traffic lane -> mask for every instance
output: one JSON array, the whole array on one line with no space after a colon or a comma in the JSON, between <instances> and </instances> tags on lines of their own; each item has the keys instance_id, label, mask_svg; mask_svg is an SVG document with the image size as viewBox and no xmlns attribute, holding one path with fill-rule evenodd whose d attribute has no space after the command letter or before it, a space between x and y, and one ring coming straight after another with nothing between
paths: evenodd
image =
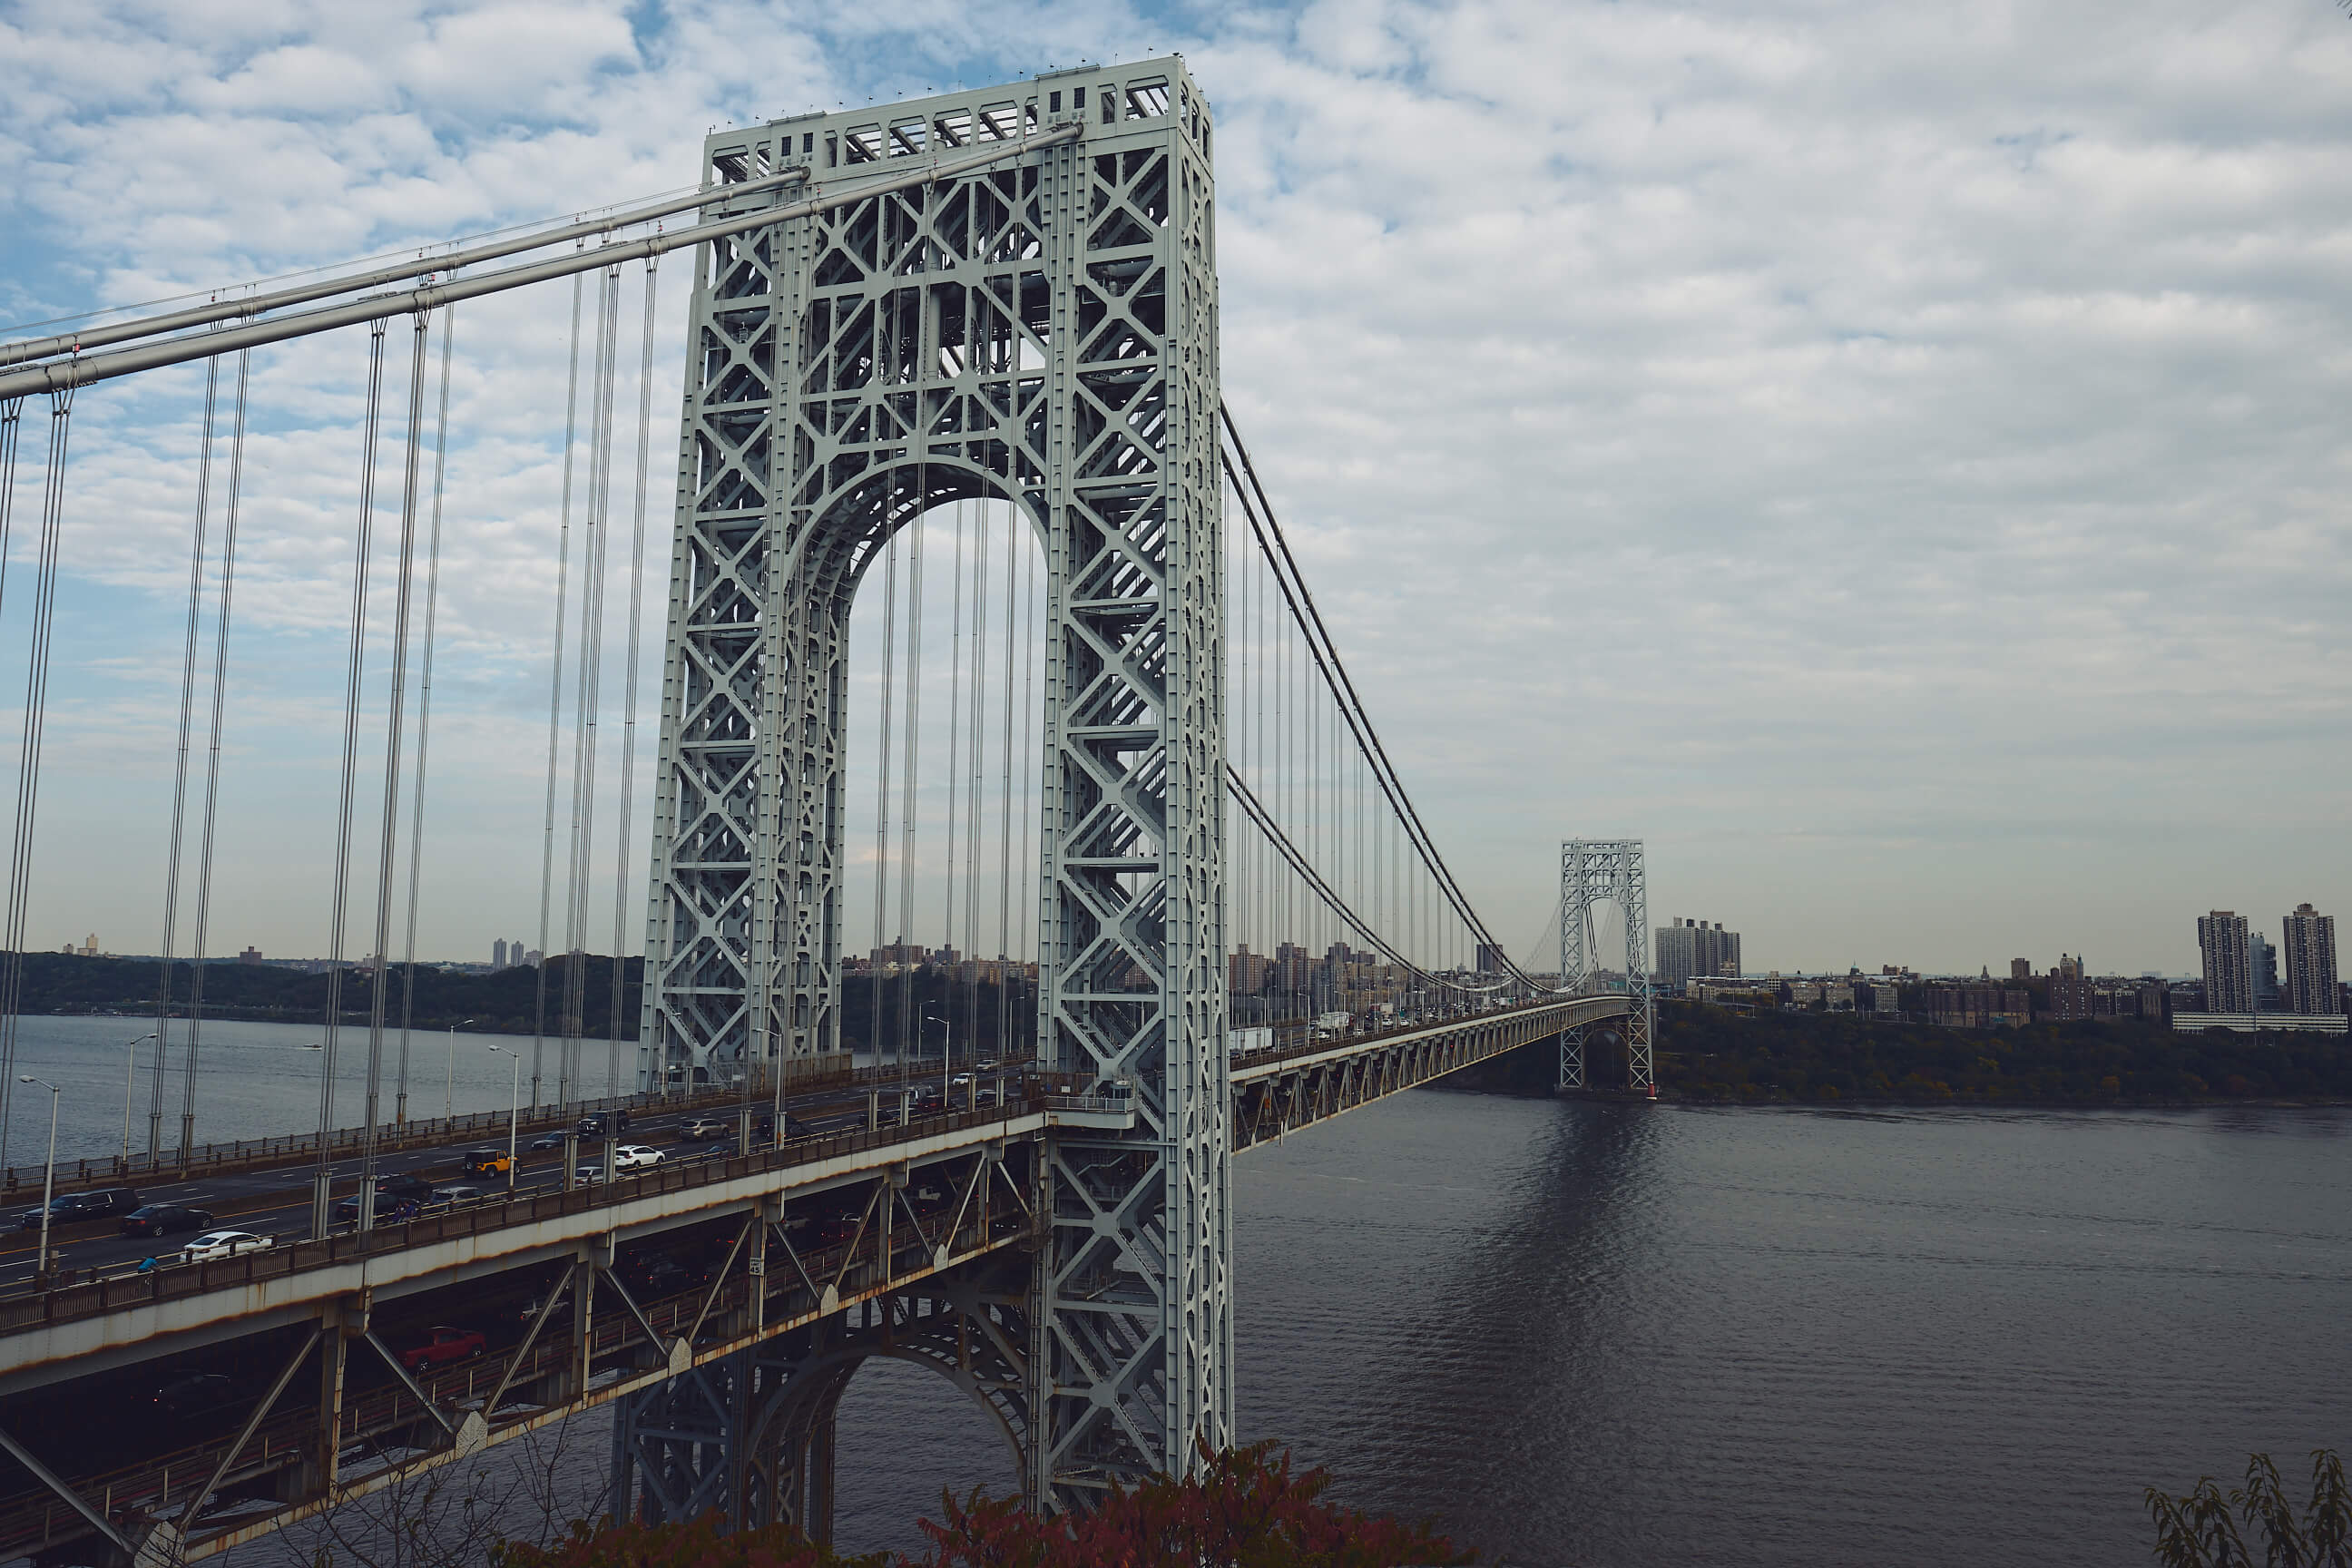
<instances>
[{"instance_id":1,"label":"traffic lane","mask_svg":"<svg viewBox=\"0 0 2352 1568\"><path fill-rule=\"evenodd\" d=\"M143 1202L199 1209L212 1215L211 1229L247 1229L288 1243L309 1238L310 1210L309 1185L289 1186L282 1170L206 1181L143 1185L138 1189ZM152 1257L169 1260L200 1231L159 1237L122 1237L115 1218L79 1225L51 1233L54 1268L110 1270ZM36 1270L38 1230L0 1231L0 1287L29 1282ZM829 1110L797 1118L815 1136L863 1128L867 1118L864 1096L830 1097ZM378 1174L446 1173L449 1150L438 1149L381 1156ZM564 1167L561 1153L535 1161L526 1151L519 1165L518 1188L535 1189L560 1185ZM650 1142L660 1132L681 1134L689 1117L680 1114L649 1119L614 1138L618 1143ZM666 1158L714 1158L736 1152L735 1139L683 1141L664 1151ZM499 1176L474 1177L461 1166L439 1184L479 1184L492 1199L503 1186ZM580 1164L602 1164L603 1138L582 1138L578 1142ZM357 1181L361 1162L339 1162L333 1170L337 1184ZM983 1097L1003 1079L982 1081Z\"/></svg>"}]
</instances>

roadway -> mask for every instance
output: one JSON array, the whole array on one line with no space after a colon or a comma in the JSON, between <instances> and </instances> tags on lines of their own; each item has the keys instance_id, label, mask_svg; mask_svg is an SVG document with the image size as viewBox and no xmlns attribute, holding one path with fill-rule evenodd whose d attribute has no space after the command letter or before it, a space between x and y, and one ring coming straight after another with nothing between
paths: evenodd
<instances>
[{"instance_id":1,"label":"roadway","mask_svg":"<svg viewBox=\"0 0 2352 1568\"><path fill-rule=\"evenodd\" d=\"M167 1170L161 1181L131 1183L143 1204L177 1205L208 1212L215 1228L247 1230L288 1243L310 1237L312 1164L180 1180ZM168 1264L199 1231L160 1237L123 1237L117 1216L52 1230L52 1273L59 1285L134 1268L150 1256ZM706 1100L693 1110L656 1110L636 1113L615 1142L659 1147L667 1161L724 1156L740 1152L737 1139L688 1141L684 1128L697 1120L739 1121L740 1109L714 1108ZM503 1177L473 1175L457 1158L474 1149L506 1147L506 1139L471 1135L429 1148L378 1154L378 1176L414 1175L440 1186L475 1184L490 1196L504 1193ZM793 1102L792 1120L813 1136L863 1128L867 1119L866 1089L859 1086ZM0 1217L0 1294L28 1288L36 1279L39 1230L19 1228L24 1216L39 1213L37 1204ZM525 1134L514 1185L519 1192L547 1191L562 1186L564 1169L560 1133ZM894 1122L893 1096L940 1089L935 1070L881 1089L883 1124ZM356 1193L362 1162L348 1157L330 1165L337 1198ZM1000 1073L978 1078L975 1087L983 1103L995 1102L1016 1075ZM602 1163L602 1139L579 1139L580 1163ZM754 1124L769 1109L763 1099L749 1106Z\"/></svg>"}]
</instances>

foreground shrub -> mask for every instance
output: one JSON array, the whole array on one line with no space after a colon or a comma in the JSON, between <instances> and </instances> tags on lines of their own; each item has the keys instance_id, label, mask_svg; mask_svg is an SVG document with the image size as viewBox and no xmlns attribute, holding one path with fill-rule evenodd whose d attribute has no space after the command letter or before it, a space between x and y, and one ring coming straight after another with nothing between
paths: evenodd
<instances>
[{"instance_id":1,"label":"foreground shrub","mask_svg":"<svg viewBox=\"0 0 2352 1568\"><path fill-rule=\"evenodd\" d=\"M1299 1472L1269 1442L1220 1454L1202 1449L1201 1473L1181 1480L1162 1478L1110 1493L1093 1512L1040 1519L1024 1511L1018 1498L992 1499L977 1489L963 1500L942 1495L944 1522L920 1521L933 1546L922 1558L884 1553L848 1558L804 1542L782 1525L721 1535L710 1517L686 1526L574 1522L568 1538L549 1548L507 1543L496 1552L497 1568L1414 1568L1467 1564L1474 1559L1429 1529L1339 1507L1323 1500L1332 1479L1320 1467Z\"/></svg>"},{"instance_id":2,"label":"foreground shrub","mask_svg":"<svg viewBox=\"0 0 2352 1568\"><path fill-rule=\"evenodd\" d=\"M2144 1494L2158 1536L2153 1553L2164 1568L2352 1568L2352 1502L2340 1458L2326 1449L2313 1452L2311 1500L2299 1517L2269 1456L2257 1453L2250 1457L2244 1486L2223 1492L2210 1477L2201 1478L2192 1490L2176 1497L2151 1487ZM2259 1559L2246 1543L2249 1535L2261 1544Z\"/></svg>"}]
</instances>

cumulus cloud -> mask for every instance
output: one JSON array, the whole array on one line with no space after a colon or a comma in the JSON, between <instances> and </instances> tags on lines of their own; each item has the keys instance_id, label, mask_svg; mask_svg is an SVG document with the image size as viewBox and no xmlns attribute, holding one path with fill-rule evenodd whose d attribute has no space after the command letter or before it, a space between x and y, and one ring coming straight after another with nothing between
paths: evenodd
<instances>
[{"instance_id":1,"label":"cumulus cloud","mask_svg":"<svg viewBox=\"0 0 2352 1568\"><path fill-rule=\"evenodd\" d=\"M2342 611L2352 574L2336 414L2352 359L2339 297L2352 243L2352 25L2323 0L2129 7L1357 2L1235 9L982 3L878 10L804 5L156 5L118 1L0 19L0 308L19 322L314 267L688 184L708 126L1180 48L1216 104L1224 384L1372 707L1459 866L1515 945L1541 923L1559 837L1629 833L1650 840L1654 911L1725 919L1766 963L1965 965L2064 949L2115 968L2188 966L2195 911L2344 902L2352 670ZM469 896L433 911L452 953L514 931L537 878L531 710L543 702L570 300L560 289L460 316L445 607L448 790ZM332 721L356 484L357 334L272 353L257 375L245 670L258 689L237 762L255 795L315 825L319 714ZM60 757L129 759L175 704L198 378L190 372L89 397L77 432L80 515L67 560L79 600ZM147 830L114 836L122 875L39 883L44 918L136 948L157 925ZM239 912L268 945L310 948L322 897L255 871ZM113 783L58 809L58 832L153 817L154 789ZM684 268L662 297L656 407L675 407Z\"/></svg>"}]
</instances>

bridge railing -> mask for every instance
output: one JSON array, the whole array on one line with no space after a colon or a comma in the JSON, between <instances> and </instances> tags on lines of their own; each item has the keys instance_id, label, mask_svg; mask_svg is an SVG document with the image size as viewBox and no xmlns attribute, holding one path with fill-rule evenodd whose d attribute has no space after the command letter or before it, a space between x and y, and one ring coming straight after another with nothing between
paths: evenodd
<instances>
[{"instance_id":1,"label":"bridge railing","mask_svg":"<svg viewBox=\"0 0 2352 1568\"><path fill-rule=\"evenodd\" d=\"M1554 995L1543 997L1513 1005L1469 1011L1431 1019L1416 1019L1382 1029L1351 1033L1232 1057L1231 1068L1251 1068L1357 1047L1369 1047L1400 1037L1497 1020L1537 1009L1586 998Z\"/></svg>"},{"instance_id":2,"label":"bridge railing","mask_svg":"<svg viewBox=\"0 0 2352 1568\"><path fill-rule=\"evenodd\" d=\"M459 1237L530 1225L604 1207L952 1133L1047 1110L1052 1100L1085 1099L1064 1085L1056 1095L1039 1083L1002 1105L938 1114L895 1126L803 1138L769 1151L662 1163L646 1172L574 1188L480 1200L370 1230L299 1240L209 1262L168 1265L151 1270L26 1289L0 1299L0 1334L17 1332L251 1284Z\"/></svg>"}]
</instances>

